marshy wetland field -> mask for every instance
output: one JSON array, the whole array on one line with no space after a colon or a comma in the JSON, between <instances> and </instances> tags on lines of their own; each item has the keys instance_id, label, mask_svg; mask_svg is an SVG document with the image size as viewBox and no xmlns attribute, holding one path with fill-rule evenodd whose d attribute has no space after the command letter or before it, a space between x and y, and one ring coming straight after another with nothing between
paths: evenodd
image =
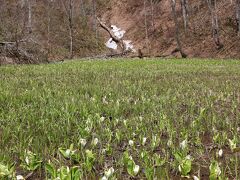
<instances>
[{"instance_id":1,"label":"marshy wetland field","mask_svg":"<svg viewBox=\"0 0 240 180\"><path fill-rule=\"evenodd\" d=\"M0 67L0 179L56 179L67 180L90 179L149 179L178 179L182 178L199 179L240 179L240 61L234 60L188 60L166 59L129 60L117 59L119 60L95 61L78 61L59 64L41 65L8 66Z\"/></svg>"}]
</instances>

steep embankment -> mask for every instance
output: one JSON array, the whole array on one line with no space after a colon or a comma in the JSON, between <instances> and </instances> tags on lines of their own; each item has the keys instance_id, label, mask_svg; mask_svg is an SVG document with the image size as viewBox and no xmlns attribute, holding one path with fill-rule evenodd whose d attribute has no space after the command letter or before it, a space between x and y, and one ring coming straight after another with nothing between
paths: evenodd
<instances>
[{"instance_id":1,"label":"steep embankment","mask_svg":"<svg viewBox=\"0 0 240 180\"><path fill-rule=\"evenodd\" d=\"M144 5L144 0L121 0L123 1L113 0L109 5L102 17L107 23L116 25L126 30L126 39L132 39L136 49L141 48L145 54L148 54L148 42L149 40L149 50L151 55L166 55L179 56L178 52L172 55L172 51L176 48L176 42L174 37L175 29L171 11L170 1L166 0L155 0L154 3L153 10L151 7L150 0L146 5L147 16L145 16ZM226 58L240 58L240 39L237 35L236 31L237 27L236 23L234 1L218 0L217 10L220 32L220 41L225 46L221 49L217 49L212 37L212 33L211 16L206 1L191 0L189 6L189 26L186 33L184 30L182 14L180 3L177 4L177 13L180 29L180 39L182 43L183 49L188 55L188 57L203 57ZM146 29L145 22L147 22L148 41L146 39Z\"/></svg>"}]
</instances>

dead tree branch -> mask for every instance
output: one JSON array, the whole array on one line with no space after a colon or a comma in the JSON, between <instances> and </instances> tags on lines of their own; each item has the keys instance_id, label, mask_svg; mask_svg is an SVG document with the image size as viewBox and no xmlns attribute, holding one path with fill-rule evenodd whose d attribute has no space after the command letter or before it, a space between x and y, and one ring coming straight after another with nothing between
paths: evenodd
<instances>
[{"instance_id":1,"label":"dead tree branch","mask_svg":"<svg viewBox=\"0 0 240 180\"><path fill-rule=\"evenodd\" d=\"M101 27L108 32L111 38L117 43L119 43L121 40L117 37L116 37L110 28L102 21L97 17L97 19Z\"/></svg>"},{"instance_id":2,"label":"dead tree branch","mask_svg":"<svg viewBox=\"0 0 240 180\"><path fill-rule=\"evenodd\" d=\"M121 51L122 55L126 54L129 52L127 51L126 50L123 40L120 38L119 38L116 36L115 35L111 29L102 21L97 17L97 19L101 27L106 31L107 31L110 36L113 40L114 41L121 47Z\"/></svg>"}]
</instances>

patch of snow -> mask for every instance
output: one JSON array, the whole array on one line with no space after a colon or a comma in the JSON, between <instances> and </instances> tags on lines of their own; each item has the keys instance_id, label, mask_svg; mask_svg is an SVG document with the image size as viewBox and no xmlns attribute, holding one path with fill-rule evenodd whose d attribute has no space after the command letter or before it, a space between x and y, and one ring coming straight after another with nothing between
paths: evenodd
<instances>
[{"instance_id":1,"label":"patch of snow","mask_svg":"<svg viewBox=\"0 0 240 180\"><path fill-rule=\"evenodd\" d=\"M112 38L110 38L105 44L108 48L112 49L117 50L118 45L117 44L115 41L114 42Z\"/></svg>"},{"instance_id":2,"label":"patch of snow","mask_svg":"<svg viewBox=\"0 0 240 180\"><path fill-rule=\"evenodd\" d=\"M122 39L124 35L126 32L127 31L121 30L121 28L116 27L118 26L112 25L111 24L112 31L116 37L119 37L117 38Z\"/></svg>"},{"instance_id":3,"label":"patch of snow","mask_svg":"<svg viewBox=\"0 0 240 180\"><path fill-rule=\"evenodd\" d=\"M123 40L123 42L125 46L125 50L128 51L136 52L136 50L135 50L133 45L132 42L133 41L127 40Z\"/></svg>"},{"instance_id":4,"label":"patch of snow","mask_svg":"<svg viewBox=\"0 0 240 180\"><path fill-rule=\"evenodd\" d=\"M125 33L126 33L126 31L121 29L122 28L119 28L115 25L111 25L112 31L117 38L121 39L123 38ZM123 40L123 41L125 48L126 51L136 52L132 43L132 41L128 40ZM118 46L116 42L111 38L105 43L106 47L107 47L114 50L117 50Z\"/></svg>"}]
</instances>

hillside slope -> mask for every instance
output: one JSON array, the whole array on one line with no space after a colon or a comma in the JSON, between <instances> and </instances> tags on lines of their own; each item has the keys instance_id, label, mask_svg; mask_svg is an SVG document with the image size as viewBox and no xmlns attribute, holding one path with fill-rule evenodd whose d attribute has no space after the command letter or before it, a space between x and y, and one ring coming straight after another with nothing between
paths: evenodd
<instances>
[{"instance_id":1,"label":"hillside slope","mask_svg":"<svg viewBox=\"0 0 240 180\"><path fill-rule=\"evenodd\" d=\"M136 49L141 49L146 54L161 56L169 55L174 56L179 56L178 53L172 53L176 47L176 42L174 37L175 31L175 27L172 15L170 1L166 0L157 0L153 1L153 9L151 6L150 1L147 2L146 7L146 15L145 17L144 4L144 0L124 0L120 1L116 0L112 0L102 17L109 25L112 24L119 26L126 31L126 38L132 40ZM219 19L220 36L220 40L224 47L218 50L212 38L212 29L210 12L207 5L207 2L203 0L191 0L189 3L189 27L185 33L184 28L180 1L177 1L177 14L180 27L180 39L182 43L183 49L189 57L220 58L240 58L240 39L237 35L236 13L234 5L234 1L219 0L217 6L217 14ZM146 23L147 25L148 40L146 40ZM101 31L103 35L105 32ZM147 45L149 41L149 46Z\"/></svg>"}]
</instances>

